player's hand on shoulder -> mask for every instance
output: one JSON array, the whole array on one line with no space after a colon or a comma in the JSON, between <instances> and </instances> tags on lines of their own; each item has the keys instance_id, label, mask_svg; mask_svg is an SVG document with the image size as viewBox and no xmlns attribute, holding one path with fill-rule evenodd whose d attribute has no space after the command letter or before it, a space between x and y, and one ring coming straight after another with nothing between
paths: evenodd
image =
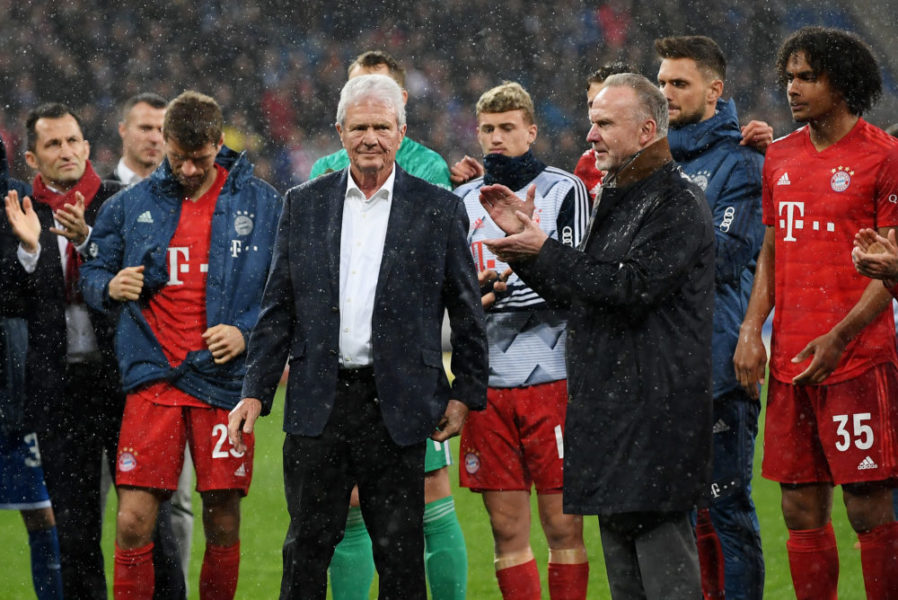
<instances>
[{"instance_id":1,"label":"player's hand on shoulder","mask_svg":"<svg viewBox=\"0 0 898 600\"><path fill-rule=\"evenodd\" d=\"M144 282L144 265L138 265L140 266L126 267L119 271L110 281L108 287L108 292L111 299L118 301L133 301L138 300L141 294Z\"/></svg>"},{"instance_id":2,"label":"player's hand on shoulder","mask_svg":"<svg viewBox=\"0 0 898 600\"><path fill-rule=\"evenodd\" d=\"M773 127L764 121L753 120L741 128L742 139L740 145L748 146L763 154L766 150L773 140Z\"/></svg>"}]
</instances>

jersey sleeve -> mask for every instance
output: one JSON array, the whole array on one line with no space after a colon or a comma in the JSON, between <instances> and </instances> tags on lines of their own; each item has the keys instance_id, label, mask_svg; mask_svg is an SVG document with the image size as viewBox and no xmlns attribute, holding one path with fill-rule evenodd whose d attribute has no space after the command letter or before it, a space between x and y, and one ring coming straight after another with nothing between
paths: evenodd
<instances>
[{"instance_id":1,"label":"jersey sleeve","mask_svg":"<svg viewBox=\"0 0 898 600\"><path fill-rule=\"evenodd\" d=\"M773 204L771 179L774 161L769 153L763 165L762 174L762 220L765 226L774 226L775 222L775 210Z\"/></svg>"},{"instance_id":2,"label":"jersey sleeve","mask_svg":"<svg viewBox=\"0 0 898 600\"><path fill-rule=\"evenodd\" d=\"M891 227L898 226L898 143L887 154L880 165L877 175L875 197L878 227Z\"/></svg>"},{"instance_id":3,"label":"jersey sleeve","mask_svg":"<svg viewBox=\"0 0 898 600\"><path fill-rule=\"evenodd\" d=\"M588 195L584 184L577 178L571 178L572 184L562 201L558 213L556 224L560 242L574 248L578 247L585 233L589 215L589 208Z\"/></svg>"}]
</instances>

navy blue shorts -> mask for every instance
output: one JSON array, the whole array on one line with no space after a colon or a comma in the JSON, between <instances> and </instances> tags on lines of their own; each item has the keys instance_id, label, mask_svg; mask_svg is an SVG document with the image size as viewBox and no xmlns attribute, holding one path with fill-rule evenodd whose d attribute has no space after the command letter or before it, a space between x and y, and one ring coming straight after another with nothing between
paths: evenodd
<instances>
[{"instance_id":1,"label":"navy blue shorts","mask_svg":"<svg viewBox=\"0 0 898 600\"><path fill-rule=\"evenodd\" d=\"M0 509L27 510L50 507L51 503L44 480L36 434L32 433L7 435L0 430Z\"/></svg>"}]
</instances>

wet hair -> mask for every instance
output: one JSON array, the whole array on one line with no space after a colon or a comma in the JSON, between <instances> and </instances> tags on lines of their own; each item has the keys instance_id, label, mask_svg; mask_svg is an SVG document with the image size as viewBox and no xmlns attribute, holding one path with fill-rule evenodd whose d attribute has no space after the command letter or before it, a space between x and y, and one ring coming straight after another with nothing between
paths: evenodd
<instances>
[{"instance_id":1,"label":"wet hair","mask_svg":"<svg viewBox=\"0 0 898 600\"><path fill-rule=\"evenodd\" d=\"M337 109L336 120L341 126L345 125L346 111L349 105L356 103L367 97L373 97L391 106L396 114L397 123L400 128L406 123L406 117L405 106L399 84L390 77L379 74L372 74L355 77L348 80L342 89Z\"/></svg>"},{"instance_id":2,"label":"wet hair","mask_svg":"<svg viewBox=\"0 0 898 600\"><path fill-rule=\"evenodd\" d=\"M631 73L623 73L609 76L605 81L605 89L616 87L628 87L635 92L638 102L638 106L634 108L640 118L653 120L656 124L656 140L667 136L669 116L667 100L656 85L642 75Z\"/></svg>"},{"instance_id":3,"label":"wet hair","mask_svg":"<svg viewBox=\"0 0 898 600\"><path fill-rule=\"evenodd\" d=\"M638 71L633 66L620 61L616 61L604 65L591 73L586 80L587 86L586 88L588 92L590 86L594 84L602 84L610 75L625 73L635 73Z\"/></svg>"},{"instance_id":4,"label":"wet hair","mask_svg":"<svg viewBox=\"0 0 898 600\"><path fill-rule=\"evenodd\" d=\"M851 113L859 116L871 109L882 94L882 80L877 63L866 43L853 33L837 29L813 26L800 29L788 37L779 49L776 61L776 73L781 85L785 86L789 83L786 71L790 58L797 53L802 53L815 75L825 74L832 89L840 94L845 101Z\"/></svg>"},{"instance_id":5,"label":"wet hair","mask_svg":"<svg viewBox=\"0 0 898 600\"><path fill-rule=\"evenodd\" d=\"M128 98L122 106L122 122L126 121L131 111L137 104L144 103L155 109L166 109L167 101L161 96L154 93L141 93Z\"/></svg>"},{"instance_id":6,"label":"wet hair","mask_svg":"<svg viewBox=\"0 0 898 600\"><path fill-rule=\"evenodd\" d=\"M391 55L386 52L378 50L370 50L359 55L348 67L347 74L350 74L356 67L367 68L373 68L382 65L386 65L391 78L404 90L405 84L406 71Z\"/></svg>"},{"instance_id":7,"label":"wet hair","mask_svg":"<svg viewBox=\"0 0 898 600\"><path fill-rule=\"evenodd\" d=\"M704 75L724 81L726 76L726 60L722 51L718 44L709 37L697 35L698 36L672 36L655 40L654 45L656 52L661 59L680 59L687 58L693 60Z\"/></svg>"},{"instance_id":8,"label":"wet hair","mask_svg":"<svg viewBox=\"0 0 898 600\"><path fill-rule=\"evenodd\" d=\"M515 82L505 81L501 85L494 87L482 94L476 105L476 115L478 116L482 113L500 113L515 110L523 110L524 121L528 124L534 124L534 105L528 92L519 84Z\"/></svg>"},{"instance_id":9,"label":"wet hair","mask_svg":"<svg viewBox=\"0 0 898 600\"><path fill-rule=\"evenodd\" d=\"M222 138L223 120L221 108L213 98L194 91L185 91L169 103L166 109L163 126L163 135L166 140L171 139L186 150L194 150L199 149L210 143L217 145Z\"/></svg>"},{"instance_id":10,"label":"wet hair","mask_svg":"<svg viewBox=\"0 0 898 600\"><path fill-rule=\"evenodd\" d=\"M34 152L36 148L37 135L36 128L36 122L40 119L44 118L49 119L58 119L70 115L74 118L83 136L83 126L80 118L71 108L64 104L60 103L45 103L30 111L26 119L26 144L29 151Z\"/></svg>"}]
</instances>

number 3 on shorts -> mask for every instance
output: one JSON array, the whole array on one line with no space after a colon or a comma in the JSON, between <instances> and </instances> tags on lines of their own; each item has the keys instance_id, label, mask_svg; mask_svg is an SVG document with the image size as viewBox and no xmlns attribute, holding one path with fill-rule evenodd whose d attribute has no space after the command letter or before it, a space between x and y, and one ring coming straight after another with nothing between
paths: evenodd
<instances>
[{"instance_id":1,"label":"number 3 on shorts","mask_svg":"<svg viewBox=\"0 0 898 600\"><path fill-rule=\"evenodd\" d=\"M241 458L246 452L238 452L232 446L227 450L222 449L229 445L227 426L223 424L217 424L213 427L212 436L214 439L218 435L218 440L215 444L212 454L212 459L221 458L227 458L229 454L236 458Z\"/></svg>"},{"instance_id":2,"label":"number 3 on shorts","mask_svg":"<svg viewBox=\"0 0 898 600\"><path fill-rule=\"evenodd\" d=\"M852 434L847 429L847 425L849 420L849 416L853 417L853 429L854 445L861 450L866 450L873 446L874 440L874 436L873 429L864 422L871 420L871 413L856 413L852 415L845 414L833 416L833 420L837 425L836 433L840 439L836 443L836 449L842 452L847 451L851 444Z\"/></svg>"}]
</instances>

